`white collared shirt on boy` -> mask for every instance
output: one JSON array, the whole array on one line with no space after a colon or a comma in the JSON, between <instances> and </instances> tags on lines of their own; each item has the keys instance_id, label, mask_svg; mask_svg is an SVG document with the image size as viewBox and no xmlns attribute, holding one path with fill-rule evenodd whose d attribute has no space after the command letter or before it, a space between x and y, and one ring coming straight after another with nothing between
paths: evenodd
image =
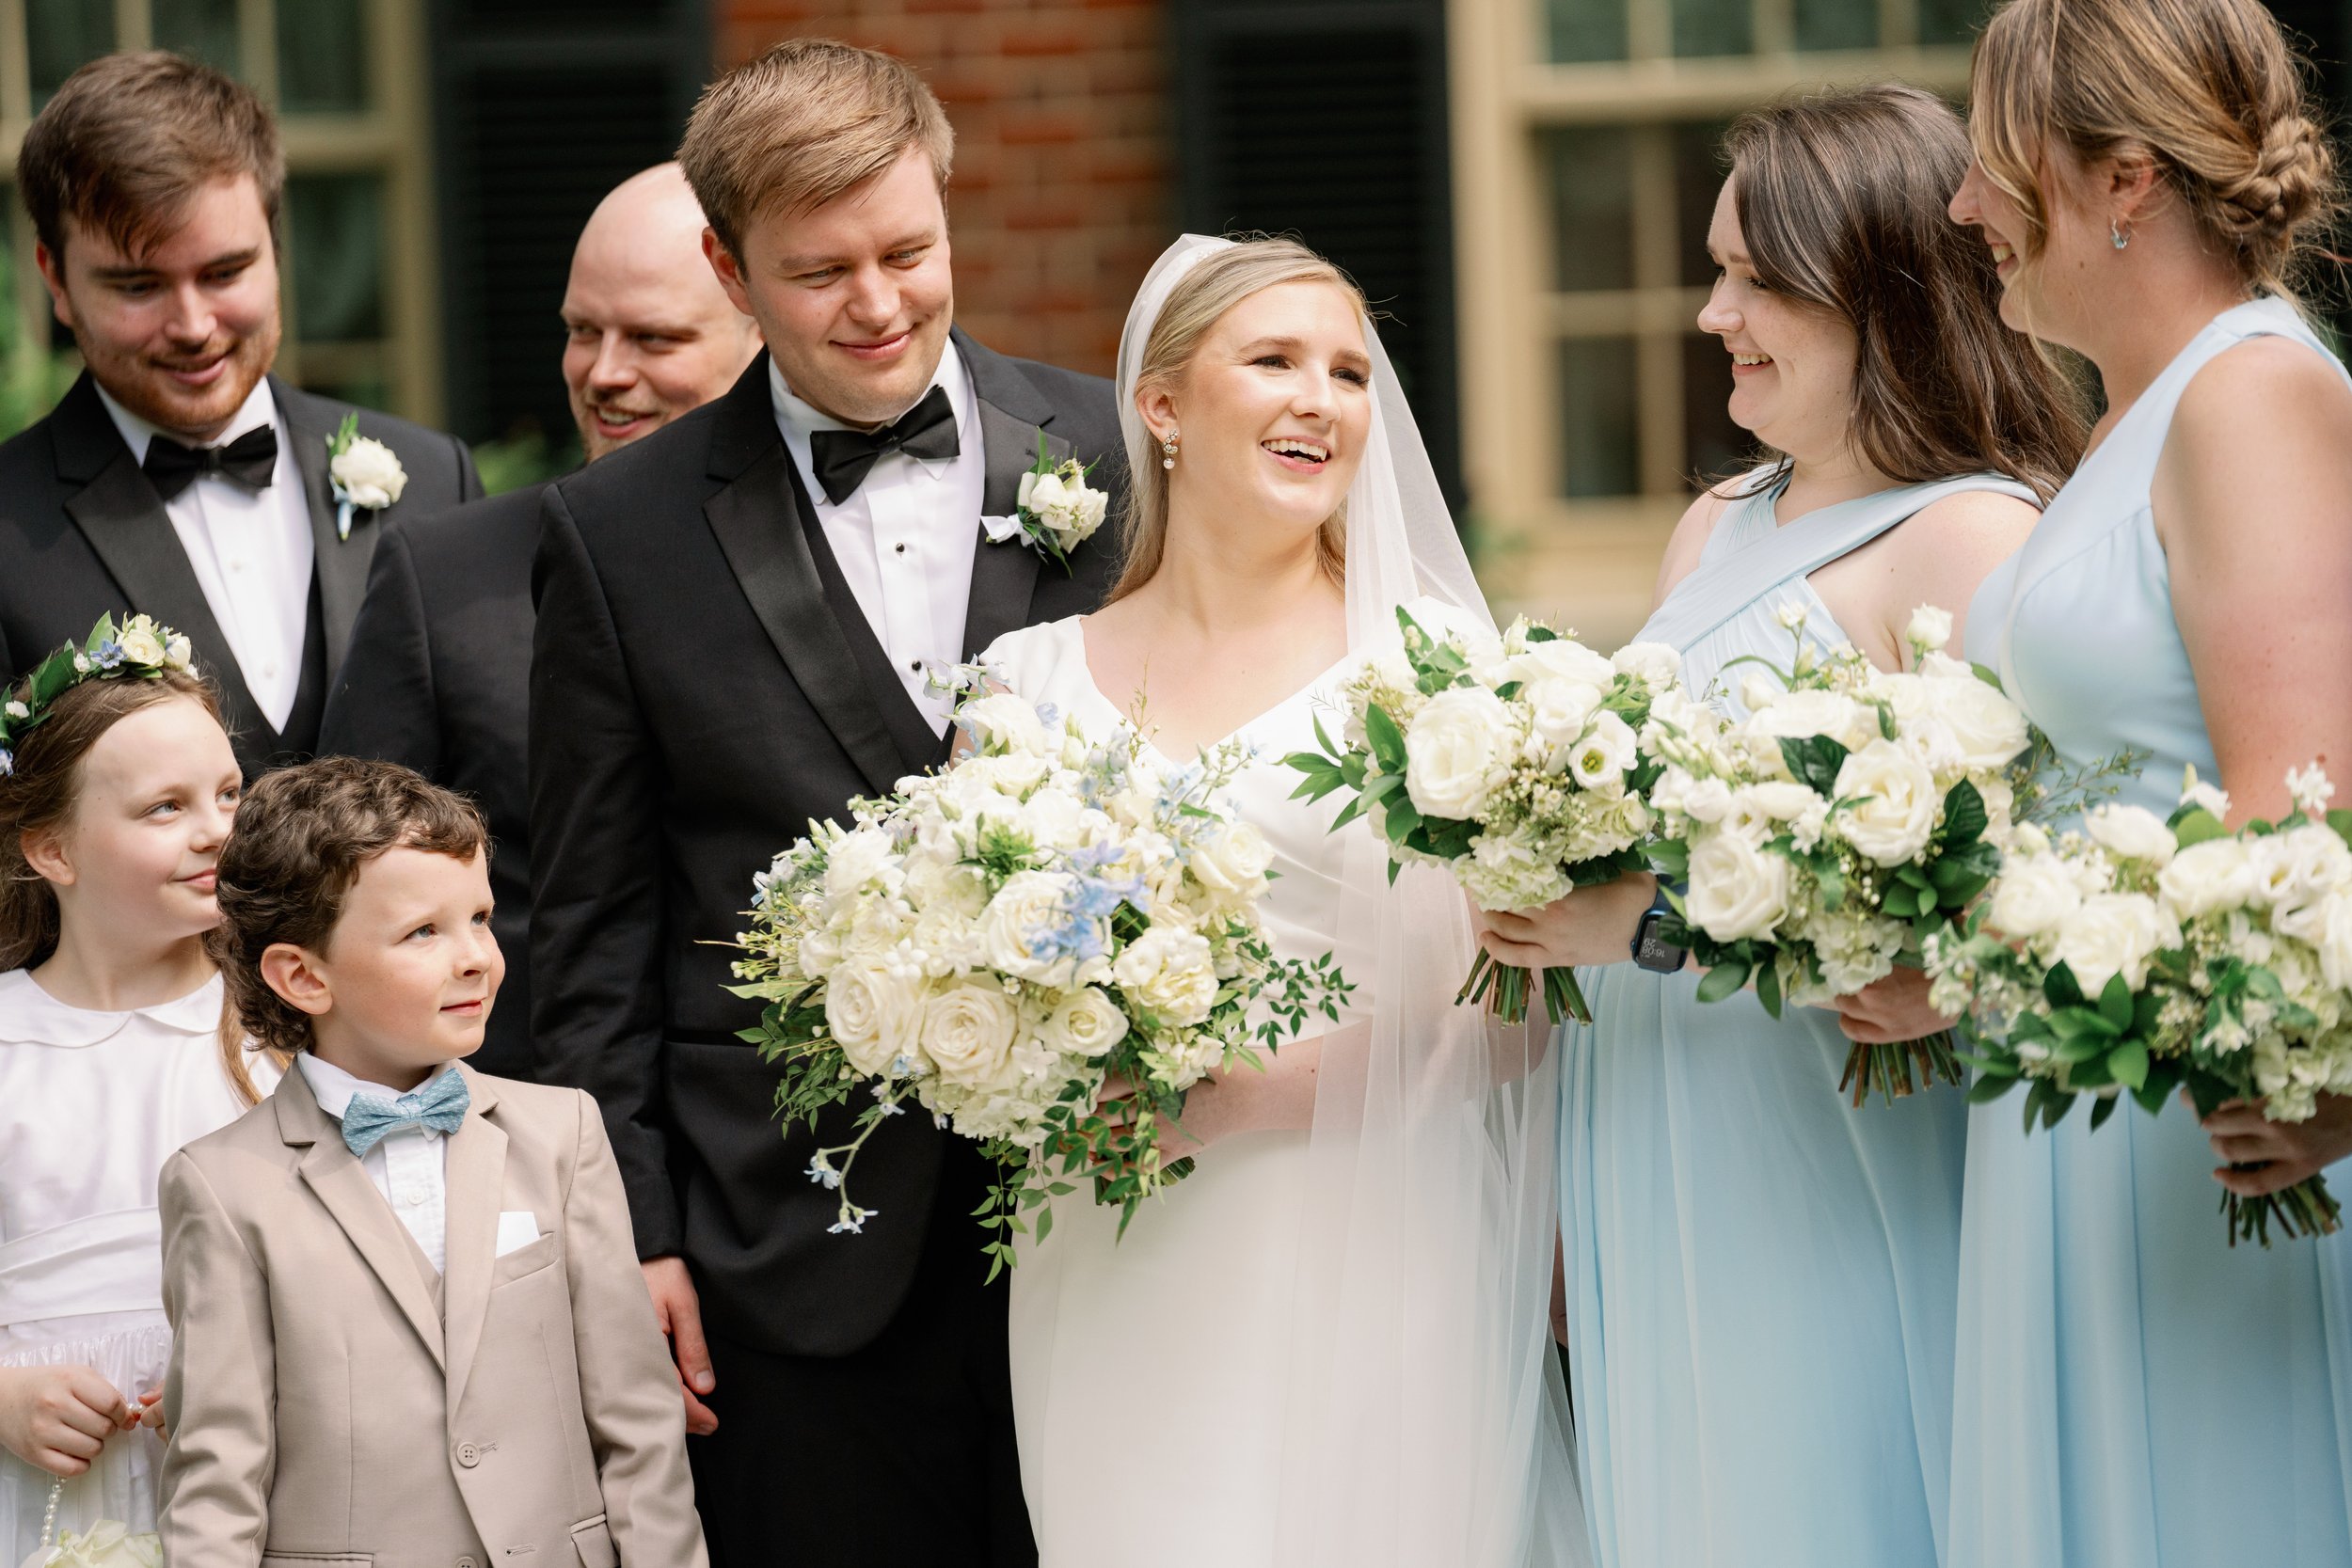
<instances>
[{"instance_id":1,"label":"white collared shirt on boy","mask_svg":"<svg viewBox=\"0 0 2352 1568\"><path fill-rule=\"evenodd\" d=\"M821 412L790 390L771 356L769 369L773 415L836 561L859 608L910 695L937 734L945 735L954 695L930 689L931 674L960 663L985 483L985 456L975 388L952 341L945 349L930 385L944 388L955 415L960 451L954 458L930 460L893 451L880 456L856 491L834 506L813 478L812 432L854 428Z\"/></svg>"},{"instance_id":2,"label":"white collared shirt on boy","mask_svg":"<svg viewBox=\"0 0 2352 1568\"><path fill-rule=\"evenodd\" d=\"M213 445L226 445L250 431L275 425L278 448L271 483L257 493L220 474L201 475L164 505L167 516L253 701L274 730L284 727L298 693L315 550L310 515L289 433L265 378L259 382ZM99 396L136 463L144 465L150 445L158 435L183 439L129 411L100 387Z\"/></svg>"},{"instance_id":3,"label":"white collared shirt on boy","mask_svg":"<svg viewBox=\"0 0 2352 1568\"><path fill-rule=\"evenodd\" d=\"M437 1273L446 1269L446 1136L434 1129L411 1126L387 1133L361 1157L362 1167ZM307 1051L294 1057L321 1110L339 1122L354 1097L364 1093L387 1101L396 1100L402 1091L366 1082Z\"/></svg>"}]
</instances>

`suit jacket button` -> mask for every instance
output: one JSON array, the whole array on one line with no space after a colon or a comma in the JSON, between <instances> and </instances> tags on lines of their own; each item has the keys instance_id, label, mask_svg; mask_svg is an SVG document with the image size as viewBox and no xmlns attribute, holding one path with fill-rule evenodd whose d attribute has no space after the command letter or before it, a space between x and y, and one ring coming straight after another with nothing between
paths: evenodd
<instances>
[{"instance_id":1,"label":"suit jacket button","mask_svg":"<svg viewBox=\"0 0 2352 1568\"><path fill-rule=\"evenodd\" d=\"M454 1568L480 1568L476 1559L471 1556L462 1556L455 1560Z\"/></svg>"},{"instance_id":2,"label":"suit jacket button","mask_svg":"<svg viewBox=\"0 0 2352 1568\"><path fill-rule=\"evenodd\" d=\"M454 1453L460 1466L470 1468L478 1465L481 1455L477 1447L469 1442L459 1444Z\"/></svg>"}]
</instances>

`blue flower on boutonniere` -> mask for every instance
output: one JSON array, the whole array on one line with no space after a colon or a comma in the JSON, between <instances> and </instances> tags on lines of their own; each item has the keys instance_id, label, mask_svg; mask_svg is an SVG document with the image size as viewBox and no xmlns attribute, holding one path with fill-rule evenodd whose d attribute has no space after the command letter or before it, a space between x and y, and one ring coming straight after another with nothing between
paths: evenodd
<instances>
[{"instance_id":1,"label":"blue flower on boutonniere","mask_svg":"<svg viewBox=\"0 0 2352 1568\"><path fill-rule=\"evenodd\" d=\"M1101 528L1107 511L1107 494L1088 484L1089 467L1073 459L1057 465L1049 455L1044 436L1041 431L1035 466L1022 476L1017 495L1017 514L1009 517L982 517L983 530L992 543L1004 543L1018 534L1034 547L1070 571L1069 553Z\"/></svg>"},{"instance_id":2,"label":"blue flower on boutonniere","mask_svg":"<svg viewBox=\"0 0 2352 1568\"><path fill-rule=\"evenodd\" d=\"M337 507L338 540L348 541L354 509L382 510L397 502L405 485L405 473L396 454L381 441L357 435L357 414L347 415L328 441L330 480Z\"/></svg>"}]
</instances>

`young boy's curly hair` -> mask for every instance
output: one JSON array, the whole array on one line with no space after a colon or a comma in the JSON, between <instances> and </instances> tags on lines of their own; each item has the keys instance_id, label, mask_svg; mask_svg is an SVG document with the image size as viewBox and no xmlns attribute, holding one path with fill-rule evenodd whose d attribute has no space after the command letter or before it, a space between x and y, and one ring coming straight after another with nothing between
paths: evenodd
<instances>
[{"instance_id":1,"label":"young boy's curly hair","mask_svg":"<svg viewBox=\"0 0 2352 1568\"><path fill-rule=\"evenodd\" d=\"M219 859L216 888L222 921L207 937L208 947L224 978L229 1005L248 1035L261 1045L293 1053L312 1045L310 1018L278 996L262 975L261 958L275 943L289 943L316 952L326 949L362 864L395 847L412 847L466 859L490 850L486 823L475 804L397 764L334 756L287 768L262 776L246 794Z\"/></svg>"}]
</instances>

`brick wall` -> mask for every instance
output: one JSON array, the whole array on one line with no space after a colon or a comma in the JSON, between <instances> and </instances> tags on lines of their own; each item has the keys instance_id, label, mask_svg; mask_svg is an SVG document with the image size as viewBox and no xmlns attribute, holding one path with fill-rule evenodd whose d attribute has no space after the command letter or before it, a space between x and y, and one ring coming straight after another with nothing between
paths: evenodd
<instances>
[{"instance_id":1,"label":"brick wall","mask_svg":"<svg viewBox=\"0 0 2352 1568\"><path fill-rule=\"evenodd\" d=\"M1150 263L1171 236L1168 102L1165 66L1166 0L714 0L719 64L729 67L787 38L825 35L890 52L920 69L946 106L959 141L949 197L960 325L992 348L1099 373L1111 373L1126 306Z\"/></svg>"}]
</instances>

